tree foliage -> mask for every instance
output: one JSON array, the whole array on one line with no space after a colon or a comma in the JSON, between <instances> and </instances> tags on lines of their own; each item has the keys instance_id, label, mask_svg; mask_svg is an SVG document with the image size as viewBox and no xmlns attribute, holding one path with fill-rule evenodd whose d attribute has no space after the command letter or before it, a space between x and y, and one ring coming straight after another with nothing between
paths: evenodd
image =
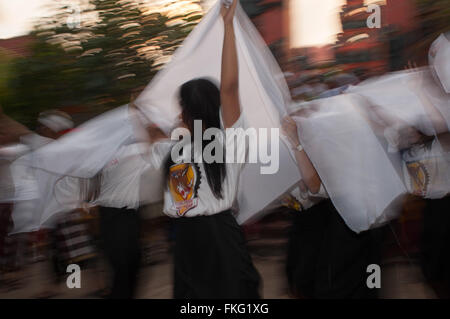
<instances>
[{"instance_id":1,"label":"tree foliage","mask_svg":"<svg viewBox=\"0 0 450 319\"><path fill-rule=\"evenodd\" d=\"M422 39L417 44L418 48L427 49L432 42L442 33L450 31L450 9L449 0L415 0L417 5L418 13L418 18L421 23L422 33Z\"/></svg>"},{"instance_id":2,"label":"tree foliage","mask_svg":"<svg viewBox=\"0 0 450 319\"><path fill-rule=\"evenodd\" d=\"M151 6L148 1L114 0L80 0L80 10L75 18L79 17L79 25L73 29L67 21L74 13L73 8L63 5L57 8L52 16L40 20L32 33L34 39L29 56L17 59L10 66L12 75L8 83L8 94L1 94L0 99L6 112L23 123L31 125L38 113L47 109L63 107L81 108L94 114L123 104L128 102L131 90L147 84L156 72L169 60L171 55L202 17L202 12L198 1L184 1L184 8L177 7L177 1L169 1L159 7Z\"/></svg>"}]
</instances>

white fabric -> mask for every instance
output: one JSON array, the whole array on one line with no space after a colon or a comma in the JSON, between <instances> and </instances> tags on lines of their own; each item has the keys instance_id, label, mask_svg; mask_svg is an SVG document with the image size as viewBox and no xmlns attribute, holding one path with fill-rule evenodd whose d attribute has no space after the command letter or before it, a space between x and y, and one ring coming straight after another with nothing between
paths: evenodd
<instances>
[{"instance_id":1,"label":"white fabric","mask_svg":"<svg viewBox=\"0 0 450 319\"><path fill-rule=\"evenodd\" d=\"M20 137L20 142L25 145L31 150L35 150L49 144L54 141L54 139L42 136L38 134L32 133L28 134Z\"/></svg>"},{"instance_id":2,"label":"white fabric","mask_svg":"<svg viewBox=\"0 0 450 319\"><path fill-rule=\"evenodd\" d=\"M436 121L441 121L431 114L430 103L439 111L450 128L450 95L444 93L436 84L431 76L429 67L425 67L411 71L403 71L391 73L383 76L365 81L356 86L351 86L346 93L354 93L362 96L368 101L370 105L381 107L384 111L403 122L416 128L424 134L430 136L436 134Z\"/></svg>"},{"instance_id":3,"label":"white fabric","mask_svg":"<svg viewBox=\"0 0 450 319\"><path fill-rule=\"evenodd\" d=\"M24 191L26 193L34 192L37 188L30 188L28 184L23 180L18 178L14 179L12 171L12 162L20 156L24 154L30 150L26 145L22 144L16 144L5 146L0 148L0 203L10 203L14 202L18 198L25 197Z\"/></svg>"},{"instance_id":4,"label":"white fabric","mask_svg":"<svg viewBox=\"0 0 450 319\"><path fill-rule=\"evenodd\" d=\"M67 212L80 207L78 178L63 178L64 174L85 178L92 177L110 162L110 166L105 169L101 195L97 203L105 206L137 208L142 198L142 202L157 201L162 199L161 187L147 187L148 193L141 194L139 186L141 175L148 176L148 167L139 152L140 148L126 144L136 139L127 108L122 107L85 124L82 128L56 141L47 144L31 153L21 157L10 166L15 186L14 207L12 215L15 227L12 233L35 231L42 227L51 227L57 214ZM35 148L47 141L35 135L30 135L23 139ZM157 180L159 172L151 172L151 177L155 177L155 182L160 183L161 179Z\"/></svg>"},{"instance_id":5,"label":"white fabric","mask_svg":"<svg viewBox=\"0 0 450 319\"><path fill-rule=\"evenodd\" d=\"M51 221L46 225L44 225L45 218L43 218L47 211L54 211L58 212L58 206L53 195L54 185L60 177L60 175L34 167L33 163L35 159L33 155L36 152L31 152L15 160L10 167L11 173L15 188L14 197L14 204L12 214L14 228L11 233L17 233L35 231L44 226L50 225ZM27 145L30 150L37 150L43 147L51 145L54 140L34 133L21 137L21 142Z\"/></svg>"},{"instance_id":6,"label":"white fabric","mask_svg":"<svg viewBox=\"0 0 450 319\"><path fill-rule=\"evenodd\" d=\"M433 43L430 48L429 53L429 64L431 67L436 78L437 82L439 82L447 93L450 93L450 39L447 37L450 37L450 33L447 33L447 35L441 34Z\"/></svg>"},{"instance_id":7,"label":"white fabric","mask_svg":"<svg viewBox=\"0 0 450 319\"><path fill-rule=\"evenodd\" d=\"M291 209L296 210L300 212L305 212L310 208L324 200L324 199L329 198L329 196L322 183L318 193L313 194L308 190L302 190L300 185L301 181L295 184L290 188L283 194L277 198L271 203L264 208L256 217L260 218L268 214L279 212L281 206L287 207Z\"/></svg>"},{"instance_id":8,"label":"white fabric","mask_svg":"<svg viewBox=\"0 0 450 319\"><path fill-rule=\"evenodd\" d=\"M61 131L70 129L74 127L73 121L64 117L53 114L49 115L45 115L41 116L38 118L38 122L43 125L50 129L54 132L59 132Z\"/></svg>"},{"instance_id":9,"label":"white fabric","mask_svg":"<svg viewBox=\"0 0 450 319\"><path fill-rule=\"evenodd\" d=\"M397 202L407 191L392 159L388 157L387 153L359 111L362 101L350 93L337 96L306 103L302 107L314 107L307 118L298 116L292 117L298 124L301 143L316 169L334 205L348 226L355 232L360 232L383 224L390 219L395 218L398 212ZM401 165L398 157L397 166Z\"/></svg>"},{"instance_id":10,"label":"white fabric","mask_svg":"<svg viewBox=\"0 0 450 319\"><path fill-rule=\"evenodd\" d=\"M405 184L410 193L427 198L441 198L450 192L450 177L447 172L449 164L448 154L443 151L441 144L446 146L447 140L441 140L440 134L448 132L450 128L450 94L445 93L433 77L429 67L409 71L398 72L365 82L358 86L352 87L349 91L364 97L370 103L368 111L372 105L382 108L387 116L394 120L395 124L385 127L383 134L385 139L388 143L388 149L394 156L399 153L399 143L409 137L399 134L400 130L406 126L411 126L428 136L437 136L429 148L424 145L414 146L410 149L402 151L402 168ZM436 65L430 65L432 69Z\"/></svg>"},{"instance_id":11,"label":"white fabric","mask_svg":"<svg viewBox=\"0 0 450 319\"><path fill-rule=\"evenodd\" d=\"M24 190L15 190L22 192L16 196L13 213L14 228L11 233L18 233L35 231L41 228L53 227L58 214L72 211L85 205L80 198L79 178L54 174L44 170L21 165L13 166L18 169L18 174L24 172L28 174L24 176L16 175L16 177L21 178L23 184L29 187ZM104 170L100 196L92 205L100 205L109 207L137 209L142 204L156 202L162 200L162 192L161 175L159 171L151 170L143 158L144 150L141 145L135 144L121 147L117 153ZM143 176L155 183L149 187L140 187Z\"/></svg>"},{"instance_id":12,"label":"white fabric","mask_svg":"<svg viewBox=\"0 0 450 319\"><path fill-rule=\"evenodd\" d=\"M11 162L28 152L30 148L24 144L12 144L14 145L9 145L1 147L0 148L0 160L3 160Z\"/></svg>"},{"instance_id":13,"label":"white fabric","mask_svg":"<svg viewBox=\"0 0 450 319\"><path fill-rule=\"evenodd\" d=\"M218 84L220 77L221 59L224 31L223 22L220 16L220 5L219 0L211 9L201 22L190 34L183 44L175 53L171 61L162 71L157 74L149 85L137 99L136 104L146 115L148 121L155 123L167 133L176 125L180 111L178 96L179 87L185 82L197 78L203 77L210 78ZM239 69L239 86L241 107L249 127L260 128L280 128L280 118L286 115L286 109L291 102L289 92L282 73L269 50L239 4L234 22ZM241 173L239 189L246 190L238 192L237 196L239 211L237 218L240 224L258 216L256 214L300 179L300 175L295 162L288 148L284 143L280 141L279 168L277 174L261 174L262 163L246 164Z\"/></svg>"},{"instance_id":14,"label":"white fabric","mask_svg":"<svg viewBox=\"0 0 450 319\"><path fill-rule=\"evenodd\" d=\"M51 227L53 221L48 219L63 210L54 197L54 186L62 176L25 165L15 163L12 165L13 179L19 178L19 182L15 182L16 188L15 200L12 215L14 226L12 233L17 233L35 231L43 227ZM18 188L17 185L27 185L24 189Z\"/></svg>"},{"instance_id":15,"label":"white fabric","mask_svg":"<svg viewBox=\"0 0 450 319\"><path fill-rule=\"evenodd\" d=\"M62 175L68 175L76 177L89 178L95 176L113 157L121 146L133 143L136 139L134 129L127 106L122 106L99 116L85 123L72 132L65 135L54 142L38 150L19 159L19 161L28 161L31 156L33 157L32 166Z\"/></svg>"},{"instance_id":16,"label":"white fabric","mask_svg":"<svg viewBox=\"0 0 450 319\"><path fill-rule=\"evenodd\" d=\"M144 159L146 145L133 144L125 147L122 147L114 158L102 171L102 175L101 192L99 198L93 203L96 205L119 208L126 207L129 209L136 209L140 206L145 203L160 201L162 198L162 179L161 172L157 170L150 171L150 166ZM149 174L149 180L153 185L153 189L143 188L141 186L141 179L144 174ZM145 189L149 192L140 191Z\"/></svg>"},{"instance_id":17,"label":"white fabric","mask_svg":"<svg viewBox=\"0 0 450 319\"><path fill-rule=\"evenodd\" d=\"M17 162L13 162L10 166L10 170L14 187L14 195L11 201L18 201L34 199L39 197L38 185L35 177L35 173L33 168L27 165L23 165Z\"/></svg>"},{"instance_id":18,"label":"white fabric","mask_svg":"<svg viewBox=\"0 0 450 319\"><path fill-rule=\"evenodd\" d=\"M434 129L432 124L427 116L420 100L415 91L416 87L414 83L418 83L423 74L427 70L423 69L416 72L403 71L391 73L387 75L367 80L356 86L351 86L346 93L353 93L361 95L368 100L370 104L380 107L394 116L410 125L415 127L425 134L430 135L434 135Z\"/></svg>"},{"instance_id":19,"label":"white fabric","mask_svg":"<svg viewBox=\"0 0 450 319\"><path fill-rule=\"evenodd\" d=\"M232 208L234 202L236 197L241 169L245 160L246 154L246 143L243 129L238 134L234 144L234 135L227 134L225 138L226 150L230 151L233 147L236 160L236 163L226 163L226 177L222 185L222 198L216 198L213 193L207 180L201 153L194 153L194 159L193 163L186 162L174 163L169 169L169 174L168 187L164 193L164 213L169 216L174 218L183 217L192 217L206 215L213 215ZM165 152L153 152L153 154L161 154L158 158L153 157L152 161L157 163L153 165L161 166L167 157L170 148L166 148L168 144L158 144L165 148ZM234 123L233 128L245 128L245 121L242 113L238 120ZM190 155L192 144L186 145Z\"/></svg>"},{"instance_id":20,"label":"white fabric","mask_svg":"<svg viewBox=\"0 0 450 319\"><path fill-rule=\"evenodd\" d=\"M281 204L293 209L300 211L305 211L320 202L324 199L329 198L327 193L322 184L321 185L318 193L313 194L308 190L304 191L303 192L299 186L294 187L289 193L288 191L288 197L281 197ZM292 199L296 200L292 203Z\"/></svg>"},{"instance_id":21,"label":"white fabric","mask_svg":"<svg viewBox=\"0 0 450 319\"><path fill-rule=\"evenodd\" d=\"M422 84L420 89L416 89L417 94L422 103L422 105L428 116L433 124L442 122L443 119L446 123L447 127L445 131L436 131L437 134L450 130L450 95L443 90L440 85L433 81L431 72L428 70L426 70L423 75ZM438 110L438 111L443 118L437 117L431 113L429 109L433 107Z\"/></svg>"},{"instance_id":22,"label":"white fabric","mask_svg":"<svg viewBox=\"0 0 450 319\"><path fill-rule=\"evenodd\" d=\"M217 82L220 77L221 57L224 29L222 20L219 14L220 6L219 1L191 33L174 55L172 60L162 71L157 74L141 96L136 100L136 104L146 116L147 122L153 122L168 133L175 125L179 113L178 98L178 88L186 81L201 77L210 77ZM280 117L286 115L286 109L291 102L288 89L282 73L266 45L240 6L238 6L234 22L239 66L240 100L243 114L247 117L249 127L262 128L279 128ZM88 122L50 145L39 150L33 154L35 166L58 174L86 178L92 177L104 167L114 156L120 147L135 142L137 133L126 107L121 107ZM280 141L279 170L277 174L261 175L261 167L268 166L262 163L246 164L241 174L239 189L246 189L237 194L239 209L238 221L242 223L252 218L267 205L293 185L301 178L294 160L289 149L284 143Z\"/></svg>"},{"instance_id":23,"label":"white fabric","mask_svg":"<svg viewBox=\"0 0 450 319\"><path fill-rule=\"evenodd\" d=\"M162 177L160 171L151 169L150 165L144 160L144 156L148 156L147 151L147 145L137 144L132 144L120 148L115 156L105 167L100 174L102 174L99 197L88 206L99 206L119 208L137 209L143 204L156 202L162 200ZM57 183L55 189L55 197L58 203L63 207L72 207L79 208L87 205L82 200L80 194L80 178L66 176ZM143 178L150 183L147 185L142 185Z\"/></svg>"},{"instance_id":24,"label":"white fabric","mask_svg":"<svg viewBox=\"0 0 450 319\"><path fill-rule=\"evenodd\" d=\"M211 9L196 28L190 34L173 56L171 62L160 72L156 76L135 102L147 116L149 120L155 123L168 134L177 122L180 111L178 92L181 85L187 81L197 78L204 77L213 79L216 83L220 83L221 58L224 33L223 22L220 16L220 0ZM239 66L240 101L250 127L279 127L279 117L286 114L285 105L289 105L290 101L289 92L282 73L273 57L257 31L239 4L234 22Z\"/></svg>"},{"instance_id":25,"label":"white fabric","mask_svg":"<svg viewBox=\"0 0 450 319\"><path fill-rule=\"evenodd\" d=\"M444 152L436 139L431 142L431 145L426 145L414 146L410 149L403 152L403 167L405 179L405 183L410 193L421 197L433 199L438 199L443 197L450 193L450 154Z\"/></svg>"}]
</instances>

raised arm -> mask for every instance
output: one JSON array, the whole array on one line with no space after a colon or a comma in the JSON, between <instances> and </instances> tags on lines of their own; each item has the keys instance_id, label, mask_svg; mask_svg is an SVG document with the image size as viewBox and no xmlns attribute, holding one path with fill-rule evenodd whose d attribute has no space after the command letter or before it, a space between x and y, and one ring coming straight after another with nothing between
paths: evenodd
<instances>
[{"instance_id":1,"label":"raised arm","mask_svg":"<svg viewBox=\"0 0 450 319\"><path fill-rule=\"evenodd\" d=\"M321 180L316 170L305 151L299 146L301 145L298 137L297 126L296 122L292 118L288 116L283 119L283 130L285 134L288 138L294 151L298 167L301 174L304 182L311 193L315 194L319 192L321 184Z\"/></svg>"},{"instance_id":2,"label":"raised arm","mask_svg":"<svg viewBox=\"0 0 450 319\"><path fill-rule=\"evenodd\" d=\"M128 105L130 117L134 119L132 122L135 127L135 131L144 133L145 131L146 136L145 141L151 144L164 139L166 139L169 137L155 124L145 125L141 119L146 118L146 117L139 108L135 105L135 96L132 95L131 99Z\"/></svg>"},{"instance_id":3,"label":"raised arm","mask_svg":"<svg viewBox=\"0 0 450 319\"><path fill-rule=\"evenodd\" d=\"M222 56L221 77L220 94L221 92L222 115L224 128L231 127L236 122L240 115L239 91L238 70L238 63L233 20L238 0L234 0L230 8L222 7L221 12L224 23L224 36Z\"/></svg>"}]
</instances>

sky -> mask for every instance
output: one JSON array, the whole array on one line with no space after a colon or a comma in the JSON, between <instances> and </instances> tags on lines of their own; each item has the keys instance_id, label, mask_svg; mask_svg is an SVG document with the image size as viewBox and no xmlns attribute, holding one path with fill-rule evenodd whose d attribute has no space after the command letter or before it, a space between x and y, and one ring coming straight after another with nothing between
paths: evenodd
<instances>
[{"instance_id":1,"label":"sky","mask_svg":"<svg viewBox=\"0 0 450 319\"><path fill-rule=\"evenodd\" d=\"M18 36L27 34L32 28L34 19L48 14L48 10L45 9L45 5L50 3L56 0L0 0L0 39Z\"/></svg>"},{"instance_id":2,"label":"sky","mask_svg":"<svg viewBox=\"0 0 450 319\"><path fill-rule=\"evenodd\" d=\"M291 47L318 46L335 42L336 36L340 29L339 13L341 5L345 3L345 0L291 0L290 12L290 29L292 36L290 43Z\"/></svg>"},{"instance_id":3,"label":"sky","mask_svg":"<svg viewBox=\"0 0 450 319\"><path fill-rule=\"evenodd\" d=\"M339 12L339 8L346 0L290 0L291 42L291 47L297 47L323 45L330 43L334 43L336 34L340 31ZM44 7L55 0L0 0L0 39L18 36L26 34L31 30L34 18L35 19L49 14L49 10ZM377 0L366 0L366 2L373 2ZM211 3L214 0L207 0Z\"/></svg>"}]
</instances>

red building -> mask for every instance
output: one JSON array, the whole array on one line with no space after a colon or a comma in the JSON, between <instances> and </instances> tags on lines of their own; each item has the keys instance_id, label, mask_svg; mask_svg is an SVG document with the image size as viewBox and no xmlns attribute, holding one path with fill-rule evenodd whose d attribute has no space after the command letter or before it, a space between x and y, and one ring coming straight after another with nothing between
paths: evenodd
<instances>
[{"instance_id":1,"label":"red building","mask_svg":"<svg viewBox=\"0 0 450 319\"><path fill-rule=\"evenodd\" d=\"M267 45L272 49L272 51L279 60L285 57L288 51L289 29L289 0L265 0L255 1L249 0L251 1L241 1L245 8L247 8L247 12Z\"/></svg>"},{"instance_id":2,"label":"red building","mask_svg":"<svg viewBox=\"0 0 450 319\"><path fill-rule=\"evenodd\" d=\"M6 39L0 39L0 48L3 48L2 52L6 52L6 54L13 56L23 56L21 57L27 56L30 54L29 47L33 40L33 36L25 35L27 36L23 36Z\"/></svg>"},{"instance_id":3,"label":"red building","mask_svg":"<svg viewBox=\"0 0 450 319\"><path fill-rule=\"evenodd\" d=\"M398 31L403 33L410 32L414 32L419 26L417 18L417 11L414 1L410 0L386 0L386 9L384 12L384 24L386 25L395 26Z\"/></svg>"},{"instance_id":4,"label":"red building","mask_svg":"<svg viewBox=\"0 0 450 319\"><path fill-rule=\"evenodd\" d=\"M369 28L367 23L368 19L372 12L368 12L363 0L347 0L347 4L343 6L340 14L343 32L338 35L338 39L335 47L336 53L336 61L344 70L349 71L359 70L363 72L368 76L384 73L388 70L388 47L381 28ZM383 24L383 18L386 11L386 6L380 6L381 20Z\"/></svg>"},{"instance_id":5,"label":"red building","mask_svg":"<svg viewBox=\"0 0 450 319\"><path fill-rule=\"evenodd\" d=\"M368 72L368 76L379 74L389 71L402 69L412 55L407 53L408 49L417 37L418 22L417 20L415 4L413 0L387 0L385 5L379 5L380 9L381 24L381 28L368 28L367 21L372 12L368 12L363 0L348 0L346 4L342 7L341 16L341 20L343 32L338 35L338 40L336 44L336 59L338 64L346 70L364 70Z\"/></svg>"}]
</instances>

